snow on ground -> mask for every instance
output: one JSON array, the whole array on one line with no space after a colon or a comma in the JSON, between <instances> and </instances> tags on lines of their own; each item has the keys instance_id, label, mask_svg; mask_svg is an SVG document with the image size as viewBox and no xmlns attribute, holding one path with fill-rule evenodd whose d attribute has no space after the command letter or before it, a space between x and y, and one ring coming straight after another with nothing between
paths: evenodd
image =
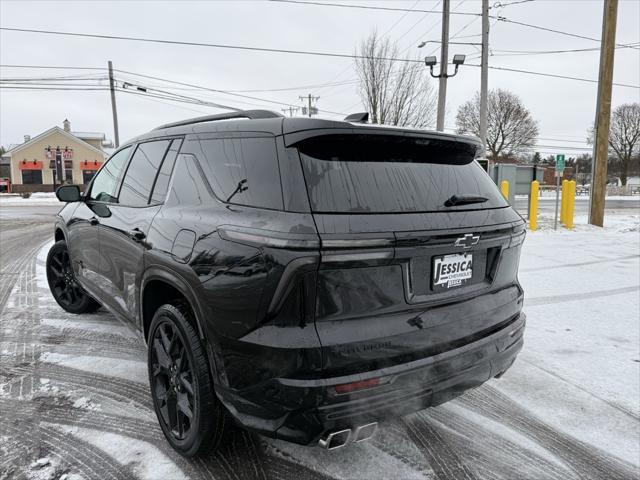
<instances>
[{"instance_id":1,"label":"snow on ground","mask_svg":"<svg viewBox=\"0 0 640 480\"><path fill-rule=\"evenodd\" d=\"M0 194L0 207L5 206L38 206L55 205L59 204L62 208L63 204L58 200L53 192L35 192L28 198L24 198L19 194L5 194L7 193Z\"/></svg>"},{"instance_id":2,"label":"snow on ground","mask_svg":"<svg viewBox=\"0 0 640 480\"><path fill-rule=\"evenodd\" d=\"M624 214L607 214L604 229L586 225L586 217L577 217L575 230L553 230L553 218L541 216L539 232L529 232L523 248L519 277L524 289L527 320L525 347L511 369L503 376L444 405L383 424L374 440L330 452L241 433L229 440L229 446L205 461L184 460L167 446L150 405L144 347L138 335L105 311L76 317L60 310L48 291L44 269L48 244L23 268L0 317L0 478L62 478L132 478L153 480L159 478L225 479L280 478L286 480L325 479L535 479L640 479L640 213ZM42 457L50 462L44 466L36 463Z\"/></svg>"}]
</instances>

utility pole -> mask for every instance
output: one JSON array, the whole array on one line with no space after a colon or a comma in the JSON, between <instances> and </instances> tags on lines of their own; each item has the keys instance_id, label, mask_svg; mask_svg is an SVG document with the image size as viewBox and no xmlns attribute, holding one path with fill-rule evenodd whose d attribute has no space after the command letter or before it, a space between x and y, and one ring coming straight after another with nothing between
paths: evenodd
<instances>
[{"instance_id":1,"label":"utility pole","mask_svg":"<svg viewBox=\"0 0 640 480\"><path fill-rule=\"evenodd\" d=\"M112 112L114 128L115 146L116 150L119 146L119 131L118 126L117 111L115 93L115 83L113 75L112 61L108 60L108 69L110 89Z\"/></svg>"},{"instance_id":2,"label":"utility pole","mask_svg":"<svg viewBox=\"0 0 640 480\"><path fill-rule=\"evenodd\" d=\"M589 222L590 224L602 227L604 222L604 208L605 204L609 137L612 87L614 60L617 11L618 0L604 0L603 21L598 87L598 93L595 123L595 138L593 154L590 203Z\"/></svg>"},{"instance_id":3,"label":"utility pole","mask_svg":"<svg viewBox=\"0 0 640 480\"><path fill-rule=\"evenodd\" d=\"M281 109L282 112L286 114L287 112L289 115L289 117L293 117L295 112L296 114L298 110L298 107L289 106L291 107Z\"/></svg>"},{"instance_id":4,"label":"utility pole","mask_svg":"<svg viewBox=\"0 0 640 480\"><path fill-rule=\"evenodd\" d=\"M449 30L449 18L450 0L443 0L442 25L441 52L441 75L439 79L438 101L437 118L437 122L436 129L439 131L444 131L446 98L447 75Z\"/></svg>"},{"instance_id":5,"label":"utility pole","mask_svg":"<svg viewBox=\"0 0 640 480\"><path fill-rule=\"evenodd\" d=\"M299 96L300 100L304 101L306 100L308 101L308 105L307 110L308 117L312 117L312 114L316 114L317 112L317 108L313 107L312 106L312 102L318 101L320 97L315 97L310 94L307 96Z\"/></svg>"},{"instance_id":6,"label":"utility pole","mask_svg":"<svg viewBox=\"0 0 640 480\"><path fill-rule=\"evenodd\" d=\"M488 113L488 67L489 33L489 0L482 0L482 35L481 66L481 78L480 101L480 137L482 141L483 149L482 153L483 157L486 155L486 145Z\"/></svg>"}]
</instances>

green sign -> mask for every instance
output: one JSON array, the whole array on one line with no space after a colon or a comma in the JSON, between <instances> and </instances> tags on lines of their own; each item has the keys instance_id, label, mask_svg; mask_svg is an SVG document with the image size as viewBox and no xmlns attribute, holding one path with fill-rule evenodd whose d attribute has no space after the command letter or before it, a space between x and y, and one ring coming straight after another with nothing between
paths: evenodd
<instances>
[{"instance_id":1,"label":"green sign","mask_svg":"<svg viewBox=\"0 0 640 480\"><path fill-rule=\"evenodd\" d=\"M556 156L556 161L555 170L562 173L565 168L565 155L563 154L559 154L557 155Z\"/></svg>"}]
</instances>

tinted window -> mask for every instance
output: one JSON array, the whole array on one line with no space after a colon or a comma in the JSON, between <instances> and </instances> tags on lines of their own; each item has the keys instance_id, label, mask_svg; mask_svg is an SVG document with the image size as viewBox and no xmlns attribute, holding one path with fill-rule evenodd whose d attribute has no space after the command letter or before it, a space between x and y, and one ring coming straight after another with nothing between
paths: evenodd
<instances>
[{"instance_id":1,"label":"tinted window","mask_svg":"<svg viewBox=\"0 0 640 480\"><path fill-rule=\"evenodd\" d=\"M42 184L42 170L22 170L22 184Z\"/></svg>"},{"instance_id":2,"label":"tinted window","mask_svg":"<svg viewBox=\"0 0 640 480\"><path fill-rule=\"evenodd\" d=\"M275 142L274 138L243 138L241 139L228 139L200 140L206 161L201 162L206 176L216 195L223 201L236 204L275 209L283 209L283 204Z\"/></svg>"},{"instance_id":3,"label":"tinted window","mask_svg":"<svg viewBox=\"0 0 640 480\"><path fill-rule=\"evenodd\" d=\"M141 143L137 148L128 166L122 185L118 199L120 204L130 206L142 206L147 205L156 175L161 164L170 142L169 140L163 140Z\"/></svg>"},{"instance_id":4,"label":"tinted window","mask_svg":"<svg viewBox=\"0 0 640 480\"><path fill-rule=\"evenodd\" d=\"M461 142L394 136L372 135L329 135L311 139L299 145L300 153L312 210L318 212L390 213L444 211L459 209L485 209L507 206L506 202L490 178L474 160L475 146ZM487 197L486 202L448 207L444 203L454 195L470 195Z\"/></svg>"},{"instance_id":5,"label":"tinted window","mask_svg":"<svg viewBox=\"0 0 640 480\"><path fill-rule=\"evenodd\" d=\"M116 194L120 176L130 152L131 147L126 147L115 154L109 159L105 165L96 176L92 184L89 198L97 201L112 202L117 202Z\"/></svg>"},{"instance_id":6,"label":"tinted window","mask_svg":"<svg viewBox=\"0 0 640 480\"><path fill-rule=\"evenodd\" d=\"M155 182L152 196L151 203L162 203L165 199L170 178L182 140L177 139L172 142L168 152L167 152Z\"/></svg>"},{"instance_id":7,"label":"tinted window","mask_svg":"<svg viewBox=\"0 0 640 480\"><path fill-rule=\"evenodd\" d=\"M203 174L195 157L189 154L178 155L177 164L171 191L167 200L167 205L185 205L196 206L210 204L212 201L212 194L203 177Z\"/></svg>"}]
</instances>

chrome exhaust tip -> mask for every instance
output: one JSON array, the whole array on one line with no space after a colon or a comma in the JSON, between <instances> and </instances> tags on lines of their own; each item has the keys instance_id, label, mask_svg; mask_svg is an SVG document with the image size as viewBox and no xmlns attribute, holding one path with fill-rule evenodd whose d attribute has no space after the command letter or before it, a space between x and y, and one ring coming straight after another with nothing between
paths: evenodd
<instances>
[{"instance_id":1,"label":"chrome exhaust tip","mask_svg":"<svg viewBox=\"0 0 640 480\"><path fill-rule=\"evenodd\" d=\"M319 440L318 443L319 446L327 450L334 450L345 446L349 441L351 437L351 430L349 429L342 430L331 432L324 437Z\"/></svg>"},{"instance_id":2,"label":"chrome exhaust tip","mask_svg":"<svg viewBox=\"0 0 640 480\"><path fill-rule=\"evenodd\" d=\"M365 441L371 438L376 433L378 426L377 422L367 424L363 425L357 427L354 432L354 442L360 442Z\"/></svg>"}]
</instances>

